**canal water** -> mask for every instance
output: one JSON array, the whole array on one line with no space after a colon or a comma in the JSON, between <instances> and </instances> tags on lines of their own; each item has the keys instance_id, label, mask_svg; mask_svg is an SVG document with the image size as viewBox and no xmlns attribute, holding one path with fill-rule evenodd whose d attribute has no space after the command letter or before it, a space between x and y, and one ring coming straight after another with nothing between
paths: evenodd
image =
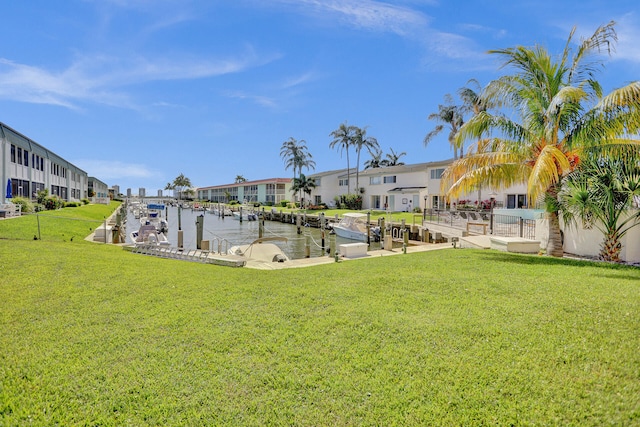
<instances>
[{"instance_id":1,"label":"canal water","mask_svg":"<svg viewBox=\"0 0 640 427\"><path fill-rule=\"evenodd\" d=\"M167 237L173 247L177 247L178 241L178 209L180 209L180 227L183 232L183 249L197 249L196 232L196 224L198 217L203 216L203 234L202 239L210 241L210 249L218 252L221 243L223 251L232 246L249 244L259 238L259 221L240 221L230 216L220 217L208 211L194 210L187 208L180 208L173 206L168 206L162 216L167 220L169 228ZM306 234L310 235L310 257L323 257L322 244L322 232L319 228L307 227L301 227L302 234L298 234L298 227L293 224L265 220L263 237L285 237L287 242L274 241L290 259L305 258ZM126 242L131 243L130 232L139 230L140 220L131 212L127 212L126 233ZM336 236L336 246L347 243L353 243L353 240L344 239ZM330 244L328 229L325 233L325 256ZM370 250L380 249L380 243L371 241Z\"/></svg>"}]
</instances>

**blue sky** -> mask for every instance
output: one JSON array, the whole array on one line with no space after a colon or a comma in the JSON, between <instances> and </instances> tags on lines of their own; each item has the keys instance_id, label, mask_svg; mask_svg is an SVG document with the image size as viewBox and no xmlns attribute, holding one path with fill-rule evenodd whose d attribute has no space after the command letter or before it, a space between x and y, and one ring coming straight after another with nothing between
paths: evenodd
<instances>
[{"instance_id":1,"label":"blue sky","mask_svg":"<svg viewBox=\"0 0 640 427\"><path fill-rule=\"evenodd\" d=\"M2 7L0 62L0 120L109 184L132 189L143 187L153 194L183 172L195 186L227 184L240 174L249 180L292 176L279 155L281 144L290 137L306 141L318 172L347 167L344 154L329 148L330 133L344 123L367 128L367 135L376 137L383 151L407 152L401 159L411 164L452 158L445 131L425 148L422 139L437 123L427 120L448 93L454 94L472 78L484 85L502 73L496 58L485 53L490 49L539 44L560 53L573 26L584 37L611 20L617 21L618 44L599 76L606 91L640 79L640 4L636 1L546 0L498 1L412 0L384 1L358 0L50 0L4 1ZM361 164L370 157L363 152Z\"/></svg>"}]
</instances>

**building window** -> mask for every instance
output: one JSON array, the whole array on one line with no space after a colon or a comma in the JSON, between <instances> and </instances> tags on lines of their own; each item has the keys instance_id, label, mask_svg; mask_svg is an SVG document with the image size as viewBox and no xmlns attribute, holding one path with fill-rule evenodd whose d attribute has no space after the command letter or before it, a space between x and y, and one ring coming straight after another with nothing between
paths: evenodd
<instances>
[{"instance_id":1,"label":"building window","mask_svg":"<svg viewBox=\"0 0 640 427\"><path fill-rule=\"evenodd\" d=\"M349 185L349 180L347 179L340 179L339 182L339 186L345 186Z\"/></svg>"},{"instance_id":2,"label":"building window","mask_svg":"<svg viewBox=\"0 0 640 427\"><path fill-rule=\"evenodd\" d=\"M381 205L381 198L379 195L375 195L371 197L372 206L370 206L374 209L380 209Z\"/></svg>"},{"instance_id":3,"label":"building window","mask_svg":"<svg viewBox=\"0 0 640 427\"><path fill-rule=\"evenodd\" d=\"M29 152L26 150L24 150L24 166L29 166Z\"/></svg>"},{"instance_id":4,"label":"building window","mask_svg":"<svg viewBox=\"0 0 640 427\"><path fill-rule=\"evenodd\" d=\"M442 173L443 175L444 169L442 168L438 168L440 169L433 169L430 171L431 177L431 179L441 179Z\"/></svg>"},{"instance_id":5,"label":"building window","mask_svg":"<svg viewBox=\"0 0 640 427\"><path fill-rule=\"evenodd\" d=\"M379 176L373 176L371 177L370 178L370 185L379 185L381 182L381 177Z\"/></svg>"},{"instance_id":6,"label":"building window","mask_svg":"<svg viewBox=\"0 0 640 427\"><path fill-rule=\"evenodd\" d=\"M436 195L432 196L432 208L435 209L444 209L446 205L445 206L445 201L443 196L439 196Z\"/></svg>"},{"instance_id":7,"label":"building window","mask_svg":"<svg viewBox=\"0 0 640 427\"><path fill-rule=\"evenodd\" d=\"M526 194L511 194L507 195L507 208L509 209L522 208L526 208L528 207Z\"/></svg>"},{"instance_id":8,"label":"building window","mask_svg":"<svg viewBox=\"0 0 640 427\"><path fill-rule=\"evenodd\" d=\"M18 147L17 150L17 160L18 164L23 164L23 161L22 148Z\"/></svg>"},{"instance_id":9,"label":"building window","mask_svg":"<svg viewBox=\"0 0 640 427\"><path fill-rule=\"evenodd\" d=\"M11 161L12 163L16 163L16 147L13 143L11 146Z\"/></svg>"},{"instance_id":10,"label":"building window","mask_svg":"<svg viewBox=\"0 0 640 427\"><path fill-rule=\"evenodd\" d=\"M321 178L315 178L314 181L316 187L319 187L321 184Z\"/></svg>"},{"instance_id":11,"label":"building window","mask_svg":"<svg viewBox=\"0 0 640 427\"><path fill-rule=\"evenodd\" d=\"M396 176L385 176L384 178L384 182L385 184L390 183L396 183Z\"/></svg>"}]
</instances>

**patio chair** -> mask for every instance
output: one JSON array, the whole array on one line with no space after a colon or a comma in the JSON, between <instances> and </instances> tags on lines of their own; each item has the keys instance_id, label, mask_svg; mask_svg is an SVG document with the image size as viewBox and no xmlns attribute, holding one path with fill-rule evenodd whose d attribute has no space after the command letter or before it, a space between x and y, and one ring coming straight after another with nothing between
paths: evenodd
<instances>
[{"instance_id":1,"label":"patio chair","mask_svg":"<svg viewBox=\"0 0 640 427\"><path fill-rule=\"evenodd\" d=\"M469 216L473 221L477 221L479 220L475 212L469 212Z\"/></svg>"},{"instance_id":2,"label":"patio chair","mask_svg":"<svg viewBox=\"0 0 640 427\"><path fill-rule=\"evenodd\" d=\"M466 212L462 211L460 211L459 214L462 219L466 220L468 219L467 214Z\"/></svg>"},{"instance_id":3,"label":"patio chair","mask_svg":"<svg viewBox=\"0 0 640 427\"><path fill-rule=\"evenodd\" d=\"M480 214L483 221L489 221L490 219L488 214L486 213L482 213Z\"/></svg>"}]
</instances>

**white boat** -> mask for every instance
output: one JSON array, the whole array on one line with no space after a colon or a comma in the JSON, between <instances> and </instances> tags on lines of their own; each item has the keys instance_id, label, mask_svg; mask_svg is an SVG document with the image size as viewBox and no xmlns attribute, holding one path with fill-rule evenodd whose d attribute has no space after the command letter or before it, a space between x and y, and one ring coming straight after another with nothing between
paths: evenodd
<instances>
[{"instance_id":1,"label":"white boat","mask_svg":"<svg viewBox=\"0 0 640 427\"><path fill-rule=\"evenodd\" d=\"M253 212L242 211L242 213L238 211L234 211L232 212L234 219L238 220L242 217L243 222L244 221L256 221L258 218L258 214Z\"/></svg>"},{"instance_id":2,"label":"white boat","mask_svg":"<svg viewBox=\"0 0 640 427\"><path fill-rule=\"evenodd\" d=\"M253 261L265 263L278 262L284 262L290 260L279 246L273 243L269 243L272 241L282 241L286 243L287 239L283 237L268 237L255 240L251 244L234 246L229 249L227 253L230 254L246 257L248 261Z\"/></svg>"},{"instance_id":3,"label":"white boat","mask_svg":"<svg viewBox=\"0 0 640 427\"><path fill-rule=\"evenodd\" d=\"M337 224L332 225L337 236L344 238L363 242L367 242L367 214L357 213L345 213Z\"/></svg>"},{"instance_id":4,"label":"white boat","mask_svg":"<svg viewBox=\"0 0 640 427\"><path fill-rule=\"evenodd\" d=\"M162 204L147 204L147 212L145 216L141 216L140 221L141 225L151 225L155 226L156 230L161 233L166 233L168 230L168 224L166 220L162 218L162 213L165 209L165 206Z\"/></svg>"},{"instance_id":5,"label":"white boat","mask_svg":"<svg viewBox=\"0 0 640 427\"><path fill-rule=\"evenodd\" d=\"M229 208L223 207L221 208L215 207L210 210L210 212L213 214L217 216L232 216L232 212Z\"/></svg>"},{"instance_id":6,"label":"white boat","mask_svg":"<svg viewBox=\"0 0 640 427\"><path fill-rule=\"evenodd\" d=\"M130 235L132 243L136 245L148 245L169 246L170 244L165 234L158 231L154 225L141 225L140 229L131 233Z\"/></svg>"}]
</instances>

